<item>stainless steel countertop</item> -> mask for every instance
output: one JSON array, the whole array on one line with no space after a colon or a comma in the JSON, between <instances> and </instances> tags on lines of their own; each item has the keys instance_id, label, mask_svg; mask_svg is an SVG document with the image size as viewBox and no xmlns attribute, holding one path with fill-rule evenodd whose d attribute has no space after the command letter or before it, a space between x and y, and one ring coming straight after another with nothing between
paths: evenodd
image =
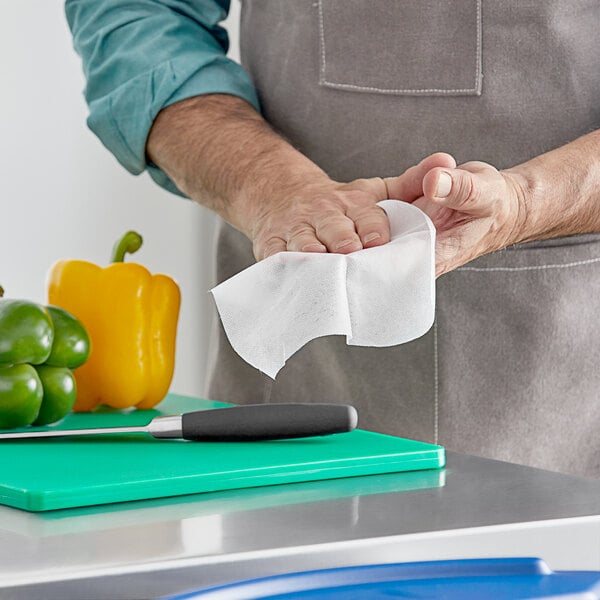
<instances>
[{"instance_id":1,"label":"stainless steel countertop","mask_svg":"<svg viewBox=\"0 0 600 600\"><path fill-rule=\"evenodd\" d=\"M0 506L0 598L150 598L229 581L286 572L345 565L491 556L539 556L555 569L600 569L600 482L449 452L446 469L294 484L34 514Z\"/></svg>"}]
</instances>

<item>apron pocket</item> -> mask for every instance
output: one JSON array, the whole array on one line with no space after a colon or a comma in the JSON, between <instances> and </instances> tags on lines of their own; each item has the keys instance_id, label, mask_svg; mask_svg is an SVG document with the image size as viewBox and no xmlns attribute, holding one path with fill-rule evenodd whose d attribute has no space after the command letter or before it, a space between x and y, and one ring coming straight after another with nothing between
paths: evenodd
<instances>
[{"instance_id":1,"label":"apron pocket","mask_svg":"<svg viewBox=\"0 0 600 600\"><path fill-rule=\"evenodd\" d=\"M480 95L482 78L481 37L481 0L414 0L319 0L320 85L349 91L401 95Z\"/></svg>"}]
</instances>

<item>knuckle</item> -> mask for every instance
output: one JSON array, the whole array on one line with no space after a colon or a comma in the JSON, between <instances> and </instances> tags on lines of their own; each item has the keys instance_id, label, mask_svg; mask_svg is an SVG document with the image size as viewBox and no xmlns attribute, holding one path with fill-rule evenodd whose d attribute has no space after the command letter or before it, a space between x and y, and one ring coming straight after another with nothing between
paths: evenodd
<instances>
[{"instance_id":1,"label":"knuckle","mask_svg":"<svg viewBox=\"0 0 600 600\"><path fill-rule=\"evenodd\" d=\"M368 184L368 180L356 180L339 189L332 192L330 197L334 203L344 211L353 206L365 204L367 202L372 201L373 195L369 192L368 188L372 184Z\"/></svg>"},{"instance_id":2,"label":"knuckle","mask_svg":"<svg viewBox=\"0 0 600 600\"><path fill-rule=\"evenodd\" d=\"M325 195L318 195L312 198L310 205L310 212L318 215L326 213L336 213L339 209L336 210L335 195L338 192L332 192L331 194Z\"/></svg>"},{"instance_id":3,"label":"knuckle","mask_svg":"<svg viewBox=\"0 0 600 600\"><path fill-rule=\"evenodd\" d=\"M363 234L366 232L374 232L383 233L389 230L385 225L380 222L372 220L366 220L362 221L356 221L356 228L359 234Z\"/></svg>"},{"instance_id":4,"label":"knuckle","mask_svg":"<svg viewBox=\"0 0 600 600\"><path fill-rule=\"evenodd\" d=\"M487 163L480 161L470 161L460 164L458 168L467 170L472 171L480 171L489 169L490 165Z\"/></svg>"},{"instance_id":5,"label":"knuckle","mask_svg":"<svg viewBox=\"0 0 600 600\"><path fill-rule=\"evenodd\" d=\"M369 179L365 178L360 178L353 180L353 182L352 182L356 187L360 189L361 188L367 187L369 186L371 182Z\"/></svg>"},{"instance_id":6,"label":"knuckle","mask_svg":"<svg viewBox=\"0 0 600 600\"><path fill-rule=\"evenodd\" d=\"M373 201L370 195L362 190L356 189L352 189L345 192L343 199L343 204L347 207L355 205L361 206L372 203Z\"/></svg>"},{"instance_id":7,"label":"knuckle","mask_svg":"<svg viewBox=\"0 0 600 600\"><path fill-rule=\"evenodd\" d=\"M291 226L288 230L288 242L292 239L297 238L303 236L310 236L312 233L314 236L314 231L311 225L305 222L301 222Z\"/></svg>"},{"instance_id":8,"label":"knuckle","mask_svg":"<svg viewBox=\"0 0 600 600\"><path fill-rule=\"evenodd\" d=\"M344 184L338 189L343 193L347 193L355 191L363 190L368 184L368 180L364 178L358 178Z\"/></svg>"},{"instance_id":9,"label":"knuckle","mask_svg":"<svg viewBox=\"0 0 600 600\"><path fill-rule=\"evenodd\" d=\"M370 204L357 207L353 210L348 211L347 216L352 219L356 223L368 223L366 222L374 223L378 225L382 225L388 222L387 215L383 209L375 204Z\"/></svg>"},{"instance_id":10,"label":"knuckle","mask_svg":"<svg viewBox=\"0 0 600 600\"><path fill-rule=\"evenodd\" d=\"M318 229L327 231L332 230L346 230L349 226L349 220L344 214L337 212L327 212L320 215L319 216L317 225Z\"/></svg>"},{"instance_id":11,"label":"knuckle","mask_svg":"<svg viewBox=\"0 0 600 600\"><path fill-rule=\"evenodd\" d=\"M479 186L475 184L474 179L469 175L461 176L459 180L458 191L457 190L458 195L461 200L461 206L467 209L472 206L478 204L481 198L481 191Z\"/></svg>"},{"instance_id":12,"label":"knuckle","mask_svg":"<svg viewBox=\"0 0 600 600\"><path fill-rule=\"evenodd\" d=\"M285 249L286 246L284 241L278 237L272 237L267 239L263 242L257 241L256 246L257 252L255 252L258 256L262 258L266 258L272 255Z\"/></svg>"}]
</instances>

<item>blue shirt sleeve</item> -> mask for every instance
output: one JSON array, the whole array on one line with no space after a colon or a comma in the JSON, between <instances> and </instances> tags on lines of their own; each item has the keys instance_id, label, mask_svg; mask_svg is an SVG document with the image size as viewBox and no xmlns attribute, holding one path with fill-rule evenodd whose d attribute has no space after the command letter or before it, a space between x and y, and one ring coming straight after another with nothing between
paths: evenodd
<instances>
[{"instance_id":1,"label":"blue shirt sleeve","mask_svg":"<svg viewBox=\"0 0 600 600\"><path fill-rule=\"evenodd\" d=\"M147 169L154 180L174 193L182 194L164 172L147 162L145 152L146 141L154 119L162 108L189 97L212 93L231 94L243 98L259 110L256 93L248 75L241 66L227 58L228 40L226 31L217 24L227 16L231 0L65 0L66 16L73 35L75 49L81 57L87 82L85 96L90 112L87 124L124 167L136 175Z\"/></svg>"}]
</instances>

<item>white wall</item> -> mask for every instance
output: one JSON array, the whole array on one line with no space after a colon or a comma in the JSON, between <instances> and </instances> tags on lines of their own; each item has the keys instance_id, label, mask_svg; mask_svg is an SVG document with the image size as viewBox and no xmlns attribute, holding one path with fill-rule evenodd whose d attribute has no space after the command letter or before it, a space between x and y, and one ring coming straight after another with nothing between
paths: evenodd
<instances>
[{"instance_id":1,"label":"white wall","mask_svg":"<svg viewBox=\"0 0 600 600\"><path fill-rule=\"evenodd\" d=\"M9 296L45 301L45 272L58 258L78 258L102 264L107 263L114 240L128 229L138 230L144 237L144 246L131 260L145 264L151 271L167 273L177 279L182 291L182 306L178 332L177 359L172 391L192 395L202 395L205 373L206 343L213 307L208 291L212 283L212 216L208 210L163 191L145 175L136 178L125 171L86 127L87 108L82 95L84 82L79 58L73 50L61 0L0 0L0 281ZM230 17L233 55L237 56L237 17L240 8L235 2Z\"/></svg>"}]
</instances>

